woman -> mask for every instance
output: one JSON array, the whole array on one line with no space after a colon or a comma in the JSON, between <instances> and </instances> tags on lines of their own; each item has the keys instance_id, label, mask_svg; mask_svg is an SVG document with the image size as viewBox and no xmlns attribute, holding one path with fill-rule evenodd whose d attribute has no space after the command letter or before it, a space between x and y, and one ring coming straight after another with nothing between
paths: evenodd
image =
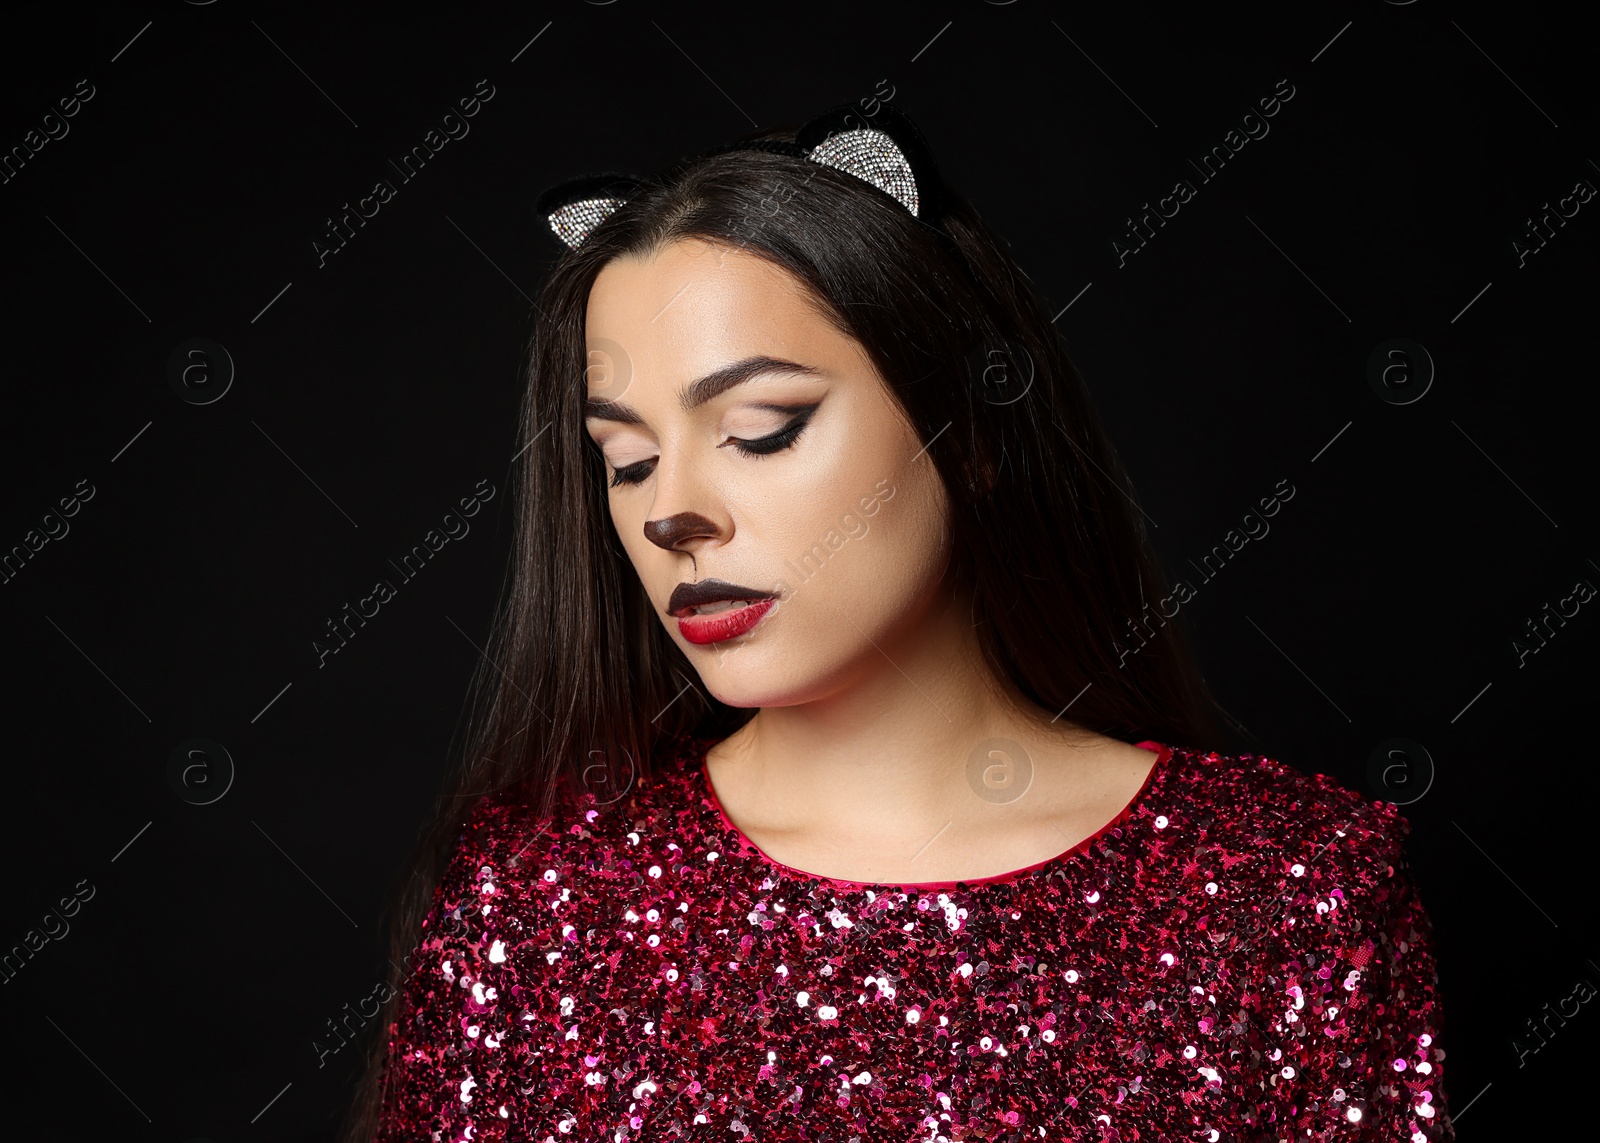
<instances>
[{"instance_id":1,"label":"woman","mask_svg":"<svg viewBox=\"0 0 1600 1143\"><path fill-rule=\"evenodd\" d=\"M1261 756L1211 753L1214 705L1178 634L1154 609L1162 583L1119 462L1038 298L969 206L943 186L916 129L890 105L869 102L697 157L650 181L611 175L555 187L539 208L569 248L542 292L531 351L515 566L460 781L446 797L397 927L394 992L347 1137L366 1140L880 1139L1453 1139L1444 1101L1431 928L1406 867L1396 810Z\"/></svg>"}]
</instances>

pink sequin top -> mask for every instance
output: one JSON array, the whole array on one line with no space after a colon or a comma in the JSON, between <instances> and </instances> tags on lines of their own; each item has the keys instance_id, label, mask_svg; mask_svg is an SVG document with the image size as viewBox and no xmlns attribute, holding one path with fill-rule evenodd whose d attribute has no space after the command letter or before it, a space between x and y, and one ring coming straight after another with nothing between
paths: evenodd
<instances>
[{"instance_id":1,"label":"pink sequin top","mask_svg":"<svg viewBox=\"0 0 1600 1143\"><path fill-rule=\"evenodd\" d=\"M795 870L766 857L727 820L704 771L705 738L666 743L652 778L607 805L589 801L542 831L526 809L492 796L480 799L431 907L391 1031L379 1141L739 1141L743 1143L1024 1140L1166 1141L1363 1140L1428 1143L1455 1139L1445 1100L1432 932L1401 847L1409 826L1394 808L1261 756L1204 754L1143 742L1159 758L1133 802L1096 834L1062 855L1012 873L959 883L891 885L839 881Z\"/></svg>"}]
</instances>

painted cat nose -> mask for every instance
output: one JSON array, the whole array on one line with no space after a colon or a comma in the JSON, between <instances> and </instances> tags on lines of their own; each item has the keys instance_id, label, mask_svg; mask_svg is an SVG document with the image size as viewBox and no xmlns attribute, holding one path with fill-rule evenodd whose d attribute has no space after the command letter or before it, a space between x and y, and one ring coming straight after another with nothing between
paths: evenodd
<instances>
[{"instance_id":1,"label":"painted cat nose","mask_svg":"<svg viewBox=\"0 0 1600 1143\"><path fill-rule=\"evenodd\" d=\"M647 521L644 525L644 534L649 541L666 550L675 550L677 545L687 539L702 536L713 536L717 534L717 526L701 514L693 512L681 512L661 520Z\"/></svg>"}]
</instances>

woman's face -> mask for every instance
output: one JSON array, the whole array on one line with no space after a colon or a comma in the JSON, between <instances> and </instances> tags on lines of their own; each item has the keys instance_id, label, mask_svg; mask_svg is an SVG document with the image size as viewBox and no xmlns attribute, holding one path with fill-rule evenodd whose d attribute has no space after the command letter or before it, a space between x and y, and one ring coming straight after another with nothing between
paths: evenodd
<instances>
[{"instance_id":1,"label":"woman's face","mask_svg":"<svg viewBox=\"0 0 1600 1143\"><path fill-rule=\"evenodd\" d=\"M861 346L825 319L794 276L752 253L696 239L674 241L654 257L613 260L599 274L587 302L589 433L606 456L611 520L660 619L718 700L739 707L784 706L824 698L874 671L892 669L894 645L910 637L934 600L949 556L948 499L937 470ZM673 595L710 579L737 586L707 590L708 598L766 593L772 599L733 609L722 603L672 612Z\"/></svg>"}]
</instances>

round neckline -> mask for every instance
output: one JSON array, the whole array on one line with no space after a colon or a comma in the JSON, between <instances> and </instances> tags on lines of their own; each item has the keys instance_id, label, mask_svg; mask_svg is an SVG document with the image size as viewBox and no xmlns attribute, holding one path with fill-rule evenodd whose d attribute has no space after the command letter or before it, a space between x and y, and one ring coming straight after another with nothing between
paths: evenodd
<instances>
[{"instance_id":1,"label":"round neckline","mask_svg":"<svg viewBox=\"0 0 1600 1143\"><path fill-rule=\"evenodd\" d=\"M901 883L839 879L799 869L779 861L769 855L732 822L714 788L706 763L709 750L720 739L705 739L697 752L694 779L701 794L725 829L737 838L745 855L793 877L850 889L869 888L906 892L917 892L1008 883L1070 859L1086 851L1097 841L1132 818L1144 805L1159 775L1164 772L1174 753L1174 747L1148 739L1132 744L1158 755L1133 797L1112 819L1091 834L1059 854L1021 868L985 877L931 882Z\"/></svg>"}]
</instances>

